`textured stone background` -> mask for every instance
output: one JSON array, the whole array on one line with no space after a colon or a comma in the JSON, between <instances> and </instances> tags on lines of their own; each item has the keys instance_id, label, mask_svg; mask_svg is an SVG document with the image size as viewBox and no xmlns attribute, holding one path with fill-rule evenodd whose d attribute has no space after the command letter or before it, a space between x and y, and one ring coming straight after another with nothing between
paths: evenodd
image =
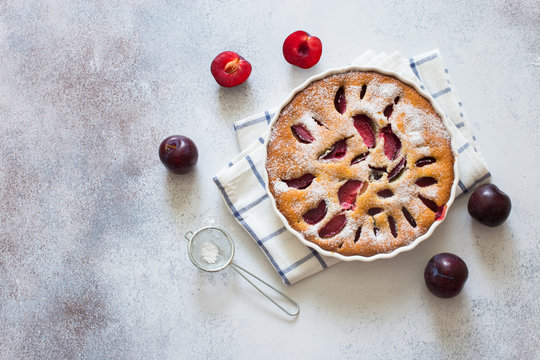
<instances>
[{"instance_id":1,"label":"textured stone background","mask_svg":"<svg viewBox=\"0 0 540 360\"><path fill-rule=\"evenodd\" d=\"M540 191L538 104L540 96L540 6L538 1L338 1L98 1L0 1L0 359L164 359L341 358L540 358L540 308L538 199ZM510 220L499 228L489 229L471 221L466 210L467 195L457 200L445 224L415 250L388 261L343 264L285 289L303 308L298 319L291 321L281 316L231 270L212 275L198 271L188 261L183 233L211 223L227 228L237 241L237 261L282 287L278 277L255 244L232 219L210 178L238 152L231 122L277 104L306 78L327 68L344 65L368 48L389 52L397 50L408 56L437 47L441 49L497 184L511 196L514 205ZM428 258L441 251L451 251L465 258L471 274L462 295L450 300L435 299L424 287L422 273ZM188 135L199 145L200 157L196 171L186 176L170 176L158 160L157 151L160 140L173 133ZM283 38L296 29L304 29L322 38L324 48L321 63L309 70L293 69L281 56ZM252 62L253 74L246 84L232 89L220 89L208 72L213 57L223 50L235 50Z\"/></svg>"}]
</instances>

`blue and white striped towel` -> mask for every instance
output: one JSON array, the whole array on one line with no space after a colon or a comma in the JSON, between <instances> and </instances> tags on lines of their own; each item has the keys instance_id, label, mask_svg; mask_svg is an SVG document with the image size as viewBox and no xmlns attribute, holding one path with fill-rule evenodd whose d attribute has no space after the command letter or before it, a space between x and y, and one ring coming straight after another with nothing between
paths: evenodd
<instances>
[{"instance_id":1,"label":"blue and white striped towel","mask_svg":"<svg viewBox=\"0 0 540 360\"><path fill-rule=\"evenodd\" d=\"M263 177L264 161L264 139L268 124L276 110L272 109L234 123L241 151L228 165L213 178L227 205L237 220L248 232L263 251L283 280L285 284L289 285L316 273L338 262L335 258L322 256L312 249L304 245L293 235L288 232L279 218L274 213L265 188L265 181ZM378 66L395 72L415 82L430 93L452 123L450 130L456 142L460 158L459 165L460 178L457 196L490 178L490 174L478 148L465 114L462 104L458 99L449 77L448 71L438 50L433 50L408 59L396 52L390 55L376 54L372 51L368 51L352 62L353 65Z\"/></svg>"}]
</instances>

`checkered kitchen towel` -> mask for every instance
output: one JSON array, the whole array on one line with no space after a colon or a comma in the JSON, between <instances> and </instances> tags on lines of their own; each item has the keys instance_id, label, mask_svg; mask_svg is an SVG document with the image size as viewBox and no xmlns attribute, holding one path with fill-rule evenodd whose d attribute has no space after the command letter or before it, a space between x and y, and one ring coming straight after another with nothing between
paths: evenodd
<instances>
[{"instance_id":1,"label":"checkered kitchen towel","mask_svg":"<svg viewBox=\"0 0 540 360\"><path fill-rule=\"evenodd\" d=\"M264 138L269 123L275 112L275 108L234 123L241 151L228 165L213 178L229 208L237 220L248 232L263 251L283 280L285 284L289 285L316 273L338 262L335 258L322 256L312 249L304 245L293 235L288 232L279 218L274 214L271 203L265 189L265 181L263 177L264 161ZM368 51L352 62L353 65L376 66L391 70L416 83L423 89L430 93L451 122L450 131L455 139L459 154L459 169L460 179L457 196L490 178L490 174L478 148L465 114L462 104L458 99L439 51L433 50L426 53L407 59L396 53L389 55Z\"/></svg>"}]
</instances>

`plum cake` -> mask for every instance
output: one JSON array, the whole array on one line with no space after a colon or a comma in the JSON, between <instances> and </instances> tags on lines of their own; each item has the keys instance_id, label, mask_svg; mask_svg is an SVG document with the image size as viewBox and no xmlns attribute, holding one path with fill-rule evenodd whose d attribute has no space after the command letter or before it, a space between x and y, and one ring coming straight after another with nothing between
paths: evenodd
<instances>
[{"instance_id":1,"label":"plum cake","mask_svg":"<svg viewBox=\"0 0 540 360\"><path fill-rule=\"evenodd\" d=\"M308 241L327 251L336 252L345 256L359 255L367 257L382 253L389 253L400 247L405 246L427 232L434 222L443 219L454 181L454 154L449 133L443 121L430 102L411 86L392 76L373 71L348 70L314 81L295 94L291 101L282 108L272 123L267 144L266 168L268 179L268 190L275 202L276 207L291 228Z\"/></svg>"}]
</instances>

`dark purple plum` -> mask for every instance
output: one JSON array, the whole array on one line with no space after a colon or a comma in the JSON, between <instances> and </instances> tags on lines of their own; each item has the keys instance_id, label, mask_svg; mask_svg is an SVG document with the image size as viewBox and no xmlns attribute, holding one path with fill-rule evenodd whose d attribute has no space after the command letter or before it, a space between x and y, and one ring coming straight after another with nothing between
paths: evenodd
<instances>
[{"instance_id":1,"label":"dark purple plum","mask_svg":"<svg viewBox=\"0 0 540 360\"><path fill-rule=\"evenodd\" d=\"M487 226L494 227L500 225L505 222L509 215L511 210L511 201L508 195L502 191L494 184L486 184L477 188L471 195L468 202L468 212L474 219Z\"/></svg>"},{"instance_id":2,"label":"dark purple plum","mask_svg":"<svg viewBox=\"0 0 540 360\"><path fill-rule=\"evenodd\" d=\"M432 257L428 262L424 271L424 277L426 285L432 294L442 298L450 298L458 295L461 291L468 277L468 269L464 261L456 255L449 253L441 253Z\"/></svg>"},{"instance_id":3,"label":"dark purple plum","mask_svg":"<svg viewBox=\"0 0 540 360\"><path fill-rule=\"evenodd\" d=\"M194 142L188 137L180 135L172 135L163 140L159 148L159 156L161 161L167 169L176 174L183 174L188 172L196 165L198 158L198 151Z\"/></svg>"}]
</instances>

